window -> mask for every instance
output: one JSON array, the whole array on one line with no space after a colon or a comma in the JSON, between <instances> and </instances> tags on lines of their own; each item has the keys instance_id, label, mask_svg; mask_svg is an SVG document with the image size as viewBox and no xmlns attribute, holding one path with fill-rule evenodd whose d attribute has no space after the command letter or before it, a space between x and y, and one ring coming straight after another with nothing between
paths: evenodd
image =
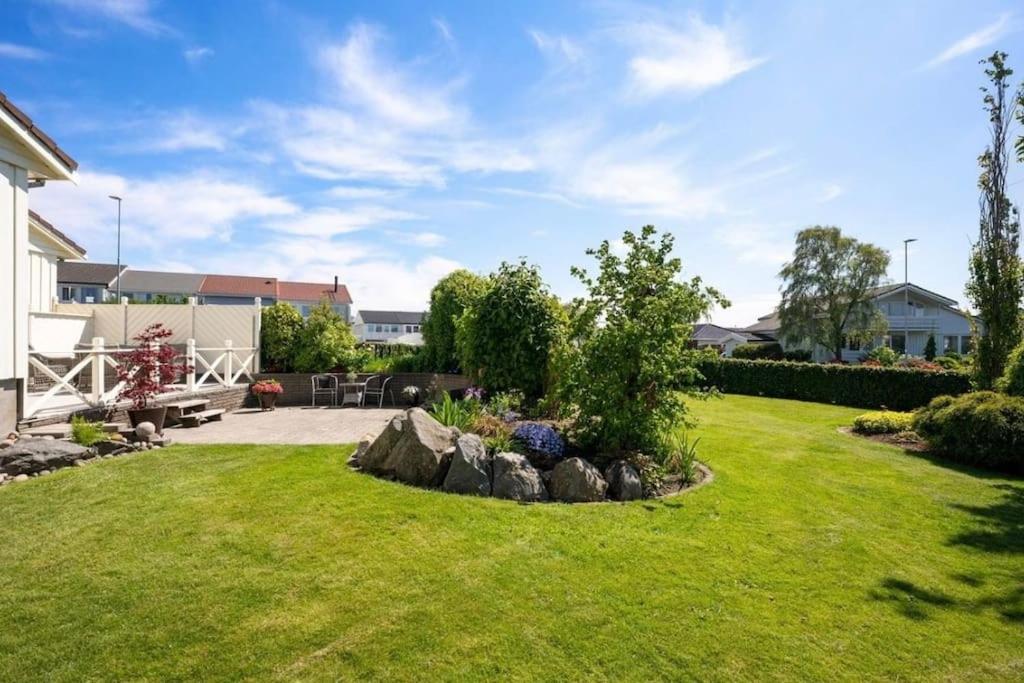
<instances>
[{"instance_id":1,"label":"window","mask_svg":"<svg viewBox=\"0 0 1024 683\"><path fill-rule=\"evenodd\" d=\"M960 336L960 354L966 355L972 353L973 349L973 338L970 336Z\"/></svg>"},{"instance_id":2,"label":"window","mask_svg":"<svg viewBox=\"0 0 1024 683\"><path fill-rule=\"evenodd\" d=\"M72 301L74 298L74 292L72 287L61 287L61 291L60 298L61 296L61 301L66 302Z\"/></svg>"},{"instance_id":3,"label":"window","mask_svg":"<svg viewBox=\"0 0 1024 683\"><path fill-rule=\"evenodd\" d=\"M959 341L957 336L945 336L943 342L943 353L957 352L958 350Z\"/></svg>"},{"instance_id":4,"label":"window","mask_svg":"<svg viewBox=\"0 0 1024 683\"><path fill-rule=\"evenodd\" d=\"M301 308L301 313L303 317L308 317L310 314L312 307L309 305L302 305Z\"/></svg>"},{"instance_id":5,"label":"window","mask_svg":"<svg viewBox=\"0 0 1024 683\"><path fill-rule=\"evenodd\" d=\"M842 342L843 348L853 351L857 351L861 350L861 344L859 340L849 338L844 335Z\"/></svg>"},{"instance_id":6,"label":"window","mask_svg":"<svg viewBox=\"0 0 1024 683\"><path fill-rule=\"evenodd\" d=\"M422 330L420 330L420 325L414 325L413 328L414 326L413 332L418 333Z\"/></svg>"},{"instance_id":7,"label":"window","mask_svg":"<svg viewBox=\"0 0 1024 683\"><path fill-rule=\"evenodd\" d=\"M901 333L891 334L889 339L890 343L889 344L890 348L900 354L904 354L906 351L906 339L905 334Z\"/></svg>"},{"instance_id":8,"label":"window","mask_svg":"<svg viewBox=\"0 0 1024 683\"><path fill-rule=\"evenodd\" d=\"M384 326L380 324L377 324L373 326L373 331L377 333L381 333L384 332Z\"/></svg>"},{"instance_id":9,"label":"window","mask_svg":"<svg viewBox=\"0 0 1024 683\"><path fill-rule=\"evenodd\" d=\"M391 325L390 328L390 332L393 333L399 333L400 329L399 325Z\"/></svg>"}]
</instances>

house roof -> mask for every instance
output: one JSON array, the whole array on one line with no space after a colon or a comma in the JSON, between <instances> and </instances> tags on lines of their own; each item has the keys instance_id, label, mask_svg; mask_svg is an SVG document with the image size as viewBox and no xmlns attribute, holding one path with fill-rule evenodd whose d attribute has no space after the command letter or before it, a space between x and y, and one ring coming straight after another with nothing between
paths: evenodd
<instances>
[{"instance_id":1,"label":"house roof","mask_svg":"<svg viewBox=\"0 0 1024 683\"><path fill-rule=\"evenodd\" d=\"M358 315L363 323L386 324L421 324L425 316L425 312L376 311L372 310L361 310Z\"/></svg>"},{"instance_id":2,"label":"house roof","mask_svg":"<svg viewBox=\"0 0 1024 683\"><path fill-rule=\"evenodd\" d=\"M772 332L777 331L780 327L780 319L777 311L760 317L757 322L740 330L749 333Z\"/></svg>"},{"instance_id":3,"label":"house roof","mask_svg":"<svg viewBox=\"0 0 1024 683\"><path fill-rule=\"evenodd\" d=\"M204 281L199 290L200 294L248 297L277 297L277 278L246 276L220 275L206 275Z\"/></svg>"},{"instance_id":4,"label":"house roof","mask_svg":"<svg viewBox=\"0 0 1024 683\"><path fill-rule=\"evenodd\" d=\"M116 287L119 279L121 291L126 292L146 292L181 295L191 295L199 292L206 276L202 274L193 273L165 272L127 269L111 283L111 287Z\"/></svg>"},{"instance_id":5,"label":"house roof","mask_svg":"<svg viewBox=\"0 0 1024 683\"><path fill-rule=\"evenodd\" d=\"M59 283L69 283L95 285L106 287L117 277L118 269L115 264L64 261L58 262L57 271L57 278ZM125 270L127 266L122 264L121 271Z\"/></svg>"},{"instance_id":6,"label":"house roof","mask_svg":"<svg viewBox=\"0 0 1024 683\"><path fill-rule=\"evenodd\" d=\"M731 329L708 323L695 324L691 338L696 341L720 342L732 337L739 339L746 339L746 337Z\"/></svg>"},{"instance_id":7,"label":"house roof","mask_svg":"<svg viewBox=\"0 0 1024 683\"><path fill-rule=\"evenodd\" d=\"M41 217L38 213L30 209L29 214L30 221L35 223L39 228L46 232L54 239L61 244L71 252L76 254L77 258L85 258L86 254L86 250L75 242L69 237L46 220Z\"/></svg>"},{"instance_id":8,"label":"house roof","mask_svg":"<svg viewBox=\"0 0 1024 683\"><path fill-rule=\"evenodd\" d=\"M55 141L51 138L34 123L31 118L10 101L4 92L0 91L0 111L4 112L18 124L29 138L44 150L60 165L67 176L72 176L78 167L78 163L69 155L57 145Z\"/></svg>"},{"instance_id":9,"label":"house roof","mask_svg":"<svg viewBox=\"0 0 1024 683\"><path fill-rule=\"evenodd\" d=\"M285 281L277 281L277 299L284 301L299 301L318 302L325 298L332 304L351 304L353 300L345 284L339 284L336 292L332 284L322 284Z\"/></svg>"}]
</instances>

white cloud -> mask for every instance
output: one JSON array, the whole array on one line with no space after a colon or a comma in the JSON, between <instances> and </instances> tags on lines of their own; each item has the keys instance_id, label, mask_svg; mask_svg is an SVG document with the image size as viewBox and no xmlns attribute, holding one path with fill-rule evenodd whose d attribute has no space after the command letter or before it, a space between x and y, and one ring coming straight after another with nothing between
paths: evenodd
<instances>
[{"instance_id":1,"label":"white cloud","mask_svg":"<svg viewBox=\"0 0 1024 683\"><path fill-rule=\"evenodd\" d=\"M38 61L46 59L50 56L48 53L37 48L6 42L0 42L0 58L7 58L31 61Z\"/></svg>"},{"instance_id":2,"label":"white cloud","mask_svg":"<svg viewBox=\"0 0 1024 683\"><path fill-rule=\"evenodd\" d=\"M143 179L133 179L115 174L85 171L80 174L78 186L62 183L53 183L32 192L31 201L34 208L90 251L97 245L109 246L115 238L116 206L107 196L113 194L123 197L123 238L125 247L156 252L184 241L212 238L229 239L233 224L247 219L264 218L294 214L299 208L285 198L269 194L256 185L224 179L226 175L214 169L199 169L188 173Z\"/></svg>"},{"instance_id":3,"label":"white cloud","mask_svg":"<svg viewBox=\"0 0 1024 683\"><path fill-rule=\"evenodd\" d=\"M414 233L391 233L395 236L416 246L430 248L439 246L447 241L444 236L434 232L425 231Z\"/></svg>"},{"instance_id":4,"label":"white cloud","mask_svg":"<svg viewBox=\"0 0 1024 683\"><path fill-rule=\"evenodd\" d=\"M506 187L498 187L487 190L490 192L512 196L539 199L567 205L576 208L583 208L583 205L570 199L563 194L555 192L525 190L523 189Z\"/></svg>"},{"instance_id":5,"label":"white cloud","mask_svg":"<svg viewBox=\"0 0 1024 683\"><path fill-rule=\"evenodd\" d=\"M443 41L451 47L453 47L456 43L453 32L447 21L441 18L435 18L431 21Z\"/></svg>"},{"instance_id":6,"label":"white cloud","mask_svg":"<svg viewBox=\"0 0 1024 683\"><path fill-rule=\"evenodd\" d=\"M728 224L715 229L714 233L718 241L728 248L739 263L775 267L780 266L792 256L792 243L784 228L777 225L743 224Z\"/></svg>"},{"instance_id":7,"label":"white cloud","mask_svg":"<svg viewBox=\"0 0 1024 683\"><path fill-rule=\"evenodd\" d=\"M97 17L122 24L131 28L150 35L173 34L174 30L153 16L154 3L149 0L49 0L53 3L78 14Z\"/></svg>"},{"instance_id":8,"label":"white cloud","mask_svg":"<svg viewBox=\"0 0 1024 683\"><path fill-rule=\"evenodd\" d=\"M183 51L183 55L187 62L193 65L196 65L213 56L214 50L211 48L203 46L197 46L188 48Z\"/></svg>"},{"instance_id":9,"label":"white cloud","mask_svg":"<svg viewBox=\"0 0 1024 683\"><path fill-rule=\"evenodd\" d=\"M726 287L725 295L731 304L729 308L725 309L717 307L710 313L709 319L717 325L740 328L754 324L759 317L771 313L777 306L780 298L778 292L765 292L750 294L730 294Z\"/></svg>"},{"instance_id":10,"label":"white cloud","mask_svg":"<svg viewBox=\"0 0 1024 683\"><path fill-rule=\"evenodd\" d=\"M189 112L164 117L156 122L148 123L148 126L155 129L151 137L134 143L126 143L119 148L131 152L177 152L193 150L206 150L223 151L226 147L226 139L219 126L213 122Z\"/></svg>"},{"instance_id":11,"label":"white cloud","mask_svg":"<svg viewBox=\"0 0 1024 683\"><path fill-rule=\"evenodd\" d=\"M692 14L682 29L665 23L646 22L623 25L617 29L622 39L634 45L636 53L629 63L632 87L637 93L652 96L673 92L695 94L725 83L739 75L764 63L765 58L749 56L736 31L729 26L716 26L705 23L698 15Z\"/></svg>"},{"instance_id":12,"label":"white cloud","mask_svg":"<svg viewBox=\"0 0 1024 683\"><path fill-rule=\"evenodd\" d=\"M973 32L956 41L925 64L923 68L933 68L951 60L992 44L1004 35L1010 30L1011 13L1005 13L992 23Z\"/></svg>"},{"instance_id":13,"label":"white cloud","mask_svg":"<svg viewBox=\"0 0 1024 683\"><path fill-rule=\"evenodd\" d=\"M363 206L345 210L329 207L324 207L301 212L283 219L271 221L267 226L274 230L297 235L329 237L358 231L377 224L416 220L422 217L414 213L375 206Z\"/></svg>"},{"instance_id":14,"label":"white cloud","mask_svg":"<svg viewBox=\"0 0 1024 683\"><path fill-rule=\"evenodd\" d=\"M326 45L320 51L320 64L330 75L346 100L361 107L395 125L415 129L449 125L458 121L463 115L446 97L452 86L424 82L422 75L408 73L402 65L390 62L378 52L381 32L366 24L358 23L351 27L348 39L344 43Z\"/></svg>"},{"instance_id":15,"label":"white cloud","mask_svg":"<svg viewBox=\"0 0 1024 683\"><path fill-rule=\"evenodd\" d=\"M584 51L578 43L564 35L552 35L536 29L530 29L526 31L540 52L547 58L556 62L564 62L570 64L576 64L584 59Z\"/></svg>"},{"instance_id":16,"label":"white cloud","mask_svg":"<svg viewBox=\"0 0 1024 683\"><path fill-rule=\"evenodd\" d=\"M352 186L340 185L330 188L327 192L327 196L337 199L373 199L389 197L397 194L394 190L372 187L358 187Z\"/></svg>"},{"instance_id":17,"label":"white cloud","mask_svg":"<svg viewBox=\"0 0 1024 683\"><path fill-rule=\"evenodd\" d=\"M840 185L833 183L825 185L822 189L821 194L818 201L821 203L827 203L833 201L843 194L844 190Z\"/></svg>"}]
</instances>

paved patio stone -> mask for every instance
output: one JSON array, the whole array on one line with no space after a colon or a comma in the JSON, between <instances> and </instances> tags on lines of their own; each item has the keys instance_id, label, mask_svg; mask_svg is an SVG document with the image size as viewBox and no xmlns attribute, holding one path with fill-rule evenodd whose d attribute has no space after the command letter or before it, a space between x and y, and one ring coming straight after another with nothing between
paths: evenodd
<instances>
[{"instance_id":1,"label":"paved patio stone","mask_svg":"<svg viewBox=\"0 0 1024 683\"><path fill-rule=\"evenodd\" d=\"M322 444L357 443L366 433L379 434L390 419L403 410L388 408L280 407L275 410L263 412L258 409L243 409L225 414L222 421L205 423L197 428L170 427L164 433L175 443Z\"/></svg>"}]
</instances>

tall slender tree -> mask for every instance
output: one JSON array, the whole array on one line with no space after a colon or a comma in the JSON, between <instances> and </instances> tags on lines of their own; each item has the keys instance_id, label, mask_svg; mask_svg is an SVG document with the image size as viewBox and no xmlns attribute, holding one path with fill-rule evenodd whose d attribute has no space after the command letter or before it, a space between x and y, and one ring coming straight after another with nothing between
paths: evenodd
<instances>
[{"instance_id":1,"label":"tall slender tree","mask_svg":"<svg viewBox=\"0 0 1024 683\"><path fill-rule=\"evenodd\" d=\"M1008 82L1014 71L1005 65L1006 53L998 51L980 63L986 64L985 73L991 84L982 88L984 108L989 117L991 141L979 158L980 223L978 240L972 245L970 260L970 279L967 285L967 293L981 318L983 330L976 330L976 361L974 365L977 383L984 388L992 387L1002 373L1010 352L1021 340L1023 331L1020 308L1024 293L1022 264L1019 252L1020 238L1019 212L1006 196L1006 182L1009 160L1009 128L1019 109L1024 93L1020 88L1014 92Z\"/></svg>"}]
</instances>

